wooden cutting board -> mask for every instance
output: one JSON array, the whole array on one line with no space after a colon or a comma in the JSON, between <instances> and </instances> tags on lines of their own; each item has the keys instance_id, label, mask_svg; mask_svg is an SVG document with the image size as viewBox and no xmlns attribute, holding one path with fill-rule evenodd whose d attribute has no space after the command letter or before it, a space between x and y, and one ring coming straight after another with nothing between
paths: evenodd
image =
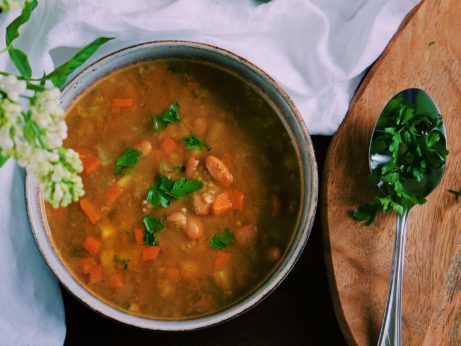
<instances>
[{"instance_id":1,"label":"wooden cutting board","mask_svg":"<svg viewBox=\"0 0 461 346\"><path fill-rule=\"evenodd\" d=\"M423 88L432 96L440 108L447 126L449 153L446 173L440 185L429 197L427 204L413 208L410 217L406 248L403 303L403 345L461 345L461 199L446 191L451 188L461 189L461 0L425 0L407 19L385 51L366 76L351 105L349 113L333 140L328 152L323 183L322 209L324 249L332 296L340 326L350 344L367 345L377 343L386 299L395 231L395 214L380 215L372 226L363 226L349 217L348 213L357 206L371 200L379 191L365 186L368 172L368 147L373 126L388 100L400 90L411 87Z\"/></svg>"}]
</instances>

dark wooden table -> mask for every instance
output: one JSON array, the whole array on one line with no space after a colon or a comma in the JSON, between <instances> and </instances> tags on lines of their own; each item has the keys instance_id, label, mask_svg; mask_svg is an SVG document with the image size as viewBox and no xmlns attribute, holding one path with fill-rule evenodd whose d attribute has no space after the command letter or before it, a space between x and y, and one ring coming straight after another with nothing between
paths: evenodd
<instances>
[{"instance_id":1,"label":"dark wooden table","mask_svg":"<svg viewBox=\"0 0 461 346\"><path fill-rule=\"evenodd\" d=\"M189 345L234 345L343 345L345 342L337 323L334 313L328 286L322 249L320 217L316 217L311 235L300 259L285 281L265 300L242 316L218 326L194 332L169 333L163 332L151 332L119 324L97 314L84 306L64 289L63 293L66 315L67 335L65 345L72 345ZM331 137L314 136L313 138L319 169L319 177L322 177L325 156Z\"/></svg>"}]
</instances>

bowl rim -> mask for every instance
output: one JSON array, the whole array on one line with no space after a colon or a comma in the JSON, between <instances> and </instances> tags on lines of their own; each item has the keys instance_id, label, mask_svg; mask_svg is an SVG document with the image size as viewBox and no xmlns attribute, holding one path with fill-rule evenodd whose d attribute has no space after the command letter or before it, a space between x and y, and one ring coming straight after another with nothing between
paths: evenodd
<instances>
[{"instance_id":1,"label":"bowl rim","mask_svg":"<svg viewBox=\"0 0 461 346\"><path fill-rule=\"evenodd\" d=\"M311 233L318 202L318 170L312 141L302 116L291 99L282 87L262 69L248 60L230 51L211 44L184 40L155 40L128 46L109 53L89 64L70 79L62 90L63 95L70 90L75 83L104 61L121 53L129 53L137 48L146 48L164 46L181 46L210 51L234 60L263 77L276 91L286 103L295 119L300 131L301 138L295 138L290 125L277 113L293 143L301 173L301 203L295 230L283 258L273 270L248 295L223 309L211 314L182 320L153 319L132 314L117 308L92 293L77 280L66 267L54 247L47 231L47 220L43 213L45 204L34 179L26 170L24 186L28 219L34 239L41 254L51 271L65 289L81 302L92 310L104 316L117 322L148 330L181 331L196 330L220 324L241 315L257 305L273 292L283 281L288 275L301 255ZM252 81L220 63L210 58L209 61L227 71L238 75L255 87L267 100L269 96L265 93ZM45 225L37 225L37 212L42 213L40 221L45 221ZM132 63L128 63L115 69L124 68ZM304 164L302 159L303 155L307 158ZM74 101L80 94L71 97ZM310 181L306 184L307 175ZM308 184L309 192L305 191Z\"/></svg>"}]
</instances>

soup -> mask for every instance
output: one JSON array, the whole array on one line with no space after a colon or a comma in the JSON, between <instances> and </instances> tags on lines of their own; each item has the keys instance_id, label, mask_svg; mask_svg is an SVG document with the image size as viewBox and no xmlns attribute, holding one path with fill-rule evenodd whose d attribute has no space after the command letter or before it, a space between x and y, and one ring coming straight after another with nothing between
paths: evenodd
<instances>
[{"instance_id":1,"label":"soup","mask_svg":"<svg viewBox=\"0 0 461 346\"><path fill-rule=\"evenodd\" d=\"M77 280L93 294L109 304L129 313L154 319L187 319L219 311L247 296L265 280L283 256L293 234L298 219L300 191L299 168L291 142L282 124L268 103L247 83L213 65L185 60L157 60L136 63L114 72L88 88L69 108L66 118L70 134L64 145L79 152L84 168L83 177L86 194L80 201L65 208L55 209L47 203L46 210L53 243L60 257Z\"/></svg>"}]
</instances>

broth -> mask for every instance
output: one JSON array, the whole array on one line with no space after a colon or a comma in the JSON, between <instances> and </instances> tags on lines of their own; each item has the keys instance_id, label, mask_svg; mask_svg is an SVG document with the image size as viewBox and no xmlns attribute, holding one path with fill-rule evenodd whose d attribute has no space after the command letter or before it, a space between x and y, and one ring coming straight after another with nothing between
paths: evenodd
<instances>
[{"instance_id":1,"label":"broth","mask_svg":"<svg viewBox=\"0 0 461 346\"><path fill-rule=\"evenodd\" d=\"M47 203L46 208L52 239L60 257L77 280L97 297L122 310L145 317L159 319L187 319L216 312L238 301L258 287L277 265L290 242L298 219L300 192L299 168L293 147L284 127L269 104L246 82L212 65L185 60L155 60L136 63L112 73L91 86L70 106L66 118L70 134L64 145L78 151L84 165L83 178L86 194L82 200L65 208L54 209ZM129 147L135 148L141 156L138 163L115 174L114 165ZM196 191L179 196L171 191L171 183L180 181L198 181L204 186ZM147 202L149 190L157 197L161 196L160 175L168 180L165 207ZM174 122L165 115L158 129L154 129L153 117L164 113L177 103L180 120ZM146 216L163 223L163 228L153 233L143 222ZM201 140L191 143L201 150L189 150L190 144L184 138ZM146 233L154 237L146 240Z\"/></svg>"}]
</instances>

